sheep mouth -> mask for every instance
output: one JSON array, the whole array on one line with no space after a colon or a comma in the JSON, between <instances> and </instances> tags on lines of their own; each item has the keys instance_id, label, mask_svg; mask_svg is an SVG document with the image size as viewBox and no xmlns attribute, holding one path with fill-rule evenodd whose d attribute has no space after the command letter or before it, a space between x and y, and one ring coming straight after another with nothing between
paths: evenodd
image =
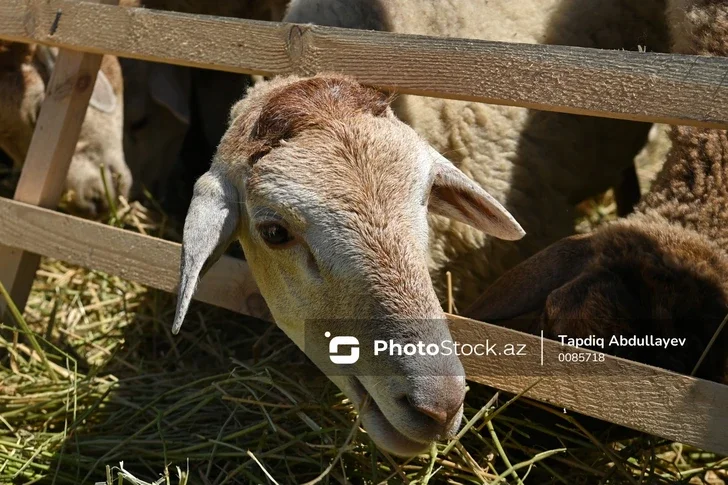
<instances>
[{"instance_id":1,"label":"sheep mouth","mask_svg":"<svg viewBox=\"0 0 728 485\"><path fill-rule=\"evenodd\" d=\"M358 411L364 428L378 447L388 452L399 456L408 457L420 454L428 450L432 442L418 440L404 434L392 423L382 411L374 399L357 377L350 377L348 382L351 393L347 393Z\"/></svg>"}]
</instances>

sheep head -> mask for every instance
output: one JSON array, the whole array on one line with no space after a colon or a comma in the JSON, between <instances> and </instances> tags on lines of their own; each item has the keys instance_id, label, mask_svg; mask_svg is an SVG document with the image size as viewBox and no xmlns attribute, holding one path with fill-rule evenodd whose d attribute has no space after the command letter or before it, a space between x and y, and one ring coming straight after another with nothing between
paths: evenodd
<instances>
[{"instance_id":1,"label":"sheep head","mask_svg":"<svg viewBox=\"0 0 728 485\"><path fill-rule=\"evenodd\" d=\"M412 455L423 451L436 439L452 435L459 427L465 390L464 370L455 355L426 358L401 356L376 357L365 349L346 375L329 360L328 332L340 335L354 330L359 340L384 339L439 341L452 339L428 274L428 210L472 225L503 239L520 239L525 232L499 203L431 148L416 133L393 115L386 95L343 76L321 75L308 79L282 78L257 85L233 108L230 127L221 142L210 171L198 180L185 224L179 301L173 330L180 328L199 277L218 258L232 239L239 238L258 286L278 326L335 382L360 410L363 424L379 447L400 455Z\"/></svg>"},{"instance_id":2,"label":"sheep head","mask_svg":"<svg viewBox=\"0 0 728 485\"><path fill-rule=\"evenodd\" d=\"M118 195L128 196L131 180L131 176L125 162L122 143L123 116L121 71L117 58L109 56L104 56L67 176L65 187L71 194L72 207L88 215L94 215L107 209L107 200L100 168L103 164L110 194L114 199ZM58 50L46 47L0 41L0 148L6 152L17 166L21 166L25 159L56 60Z\"/></svg>"},{"instance_id":3,"label":"sheep head","mask_svg":"<svg viewBox=\"0 0 728 485\"><path fill-rule=\"evenodd\" d=\"M588 235L572 236L555 243L513 268L498 279L465 313L472 318L519 328L535 333L543 330L546 337L557 339L559 335L584 338L592 335L605 338L607 343L612 336L650 335L669 338L687 338L685 346L669 350L654 348L612 348L608 351L619 356L684 373L690 373L728 311L728 286L724 280L728 270L728 258L713 242L693 231L665 221L656 214L637 214L631 218L610 224ZM728 382L728 357L724 350L728 344L728 332L723 331L696 375Z\"/></svg>"}]
</instances>

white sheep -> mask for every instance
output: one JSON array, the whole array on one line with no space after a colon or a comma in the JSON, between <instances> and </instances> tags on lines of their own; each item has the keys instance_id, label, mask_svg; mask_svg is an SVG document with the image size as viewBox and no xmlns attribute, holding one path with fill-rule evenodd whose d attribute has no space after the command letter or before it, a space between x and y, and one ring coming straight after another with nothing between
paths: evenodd
<instances>
[{"instance_id":1,"label":"white sheep","mask_svg":"<svg viewBox=\"0 0 728 485\"><path fill-rule=\"evenodd\" d=\"M180 292L173 331L178 332L199 278L234 238L240 240L256 281L276 323L345 393L360 410L363 424L378 445L401 456L425 451L432 441L454 434L459 427L465 390L464 371L456 354L420 355L373 355L373 339L396 340L398 344L439 343L452 339L428 272L428 211L469 224L493 236L515 241L525 234L519 225L497 201L438 153L392 113L387 95L342 76L322 75L307 79L281 78L257 84L232 111L232 122L218 149L211 168L197 183L184 229ZM342 336L357 337L362 347L358 360L342 369L327 358Z\"/></svg>"},{"instance_id":2,"label":"white sheep","mask_svg":"<svg viewBox=\"0 0 728 485\"><path fill-rule=\"evenodd\" d=\"M358 408L365 428L381 448L406 456L423 451L434 440L451 435L458 429L464 395L464 372L456 354L430 356L372 355L372 339L436 342L451 340L430 274L439 280L443 270L452 269L461 280L461 300L466 302L503 270L573 229L569 201L604 188L631 164L650 126L565 115L530 113L524 109L406 96L397 99L394 114L385 95L343 76L329 74L306 79L293 77L260 82L232 111L231 122L208 173L198 181L185 225L178 305L173 330L178 332L199 279L233 239L239 239L258 285L278 326L336 383ZM333 2L294 0L286 20L393 30L398 32L536 42L560 39L592 45L593 26L605 23L606 46L632 46L633 25L626 23L621 36L607 13L619 21L622 8L609 2L498 2L481 0L470 2ZM362 348L357 361L345 369L332 364L328 353L337 353L337 335L357 336ZM516 244L495 239L518 240L525 234L503 204L533 233ZM571 15L581 12L592 22Z\"/></svg>"},{"instance_id":3,"label":"white sheep","mask_svg":"<svg viewBox=\"0 0 728 485\"><path fill-rule=\"evenodd\" d=\"M65 186L71 193L72 206L90 215L96 214L107 209L107 199L101 173L101 165L105 166L105 174L109 195L115 199L118 195L128 196L131 180L131 175L126 165L122 144L123 118L123 88L120 68L117 58L110 56L104 56L70 167ZM39 45L0 41L0 147L19 168L24 162L43 101L46 95L46 88L56 61L57 50Z\"/></svg>"},{"instance_id":4,"label":"white sheep","mask_svg":"<svg viewBox=\"0 0 728 485\"><path fill-rule=\"evenodd\" d=\"M528 235L516 244L499 241L475 229L437 217L431 219L431 275L442 302L445 294L445 271L453 272L456 301L463 309L505 270L549 244L573 231L573 204L619 184L624 174L633 173L633 159L645 142L650 124L537 111L505 106L413 96L400 96L393 106L396 114L477 183L496 197L522 224ZM596 48L667 50L662 0L635 2L628 0L539 0L519 1L503 0L433 1L293 0L283 21L355 28L364 28L404 33L528 43L562 44Z\"/></svg>"}]
</instances>

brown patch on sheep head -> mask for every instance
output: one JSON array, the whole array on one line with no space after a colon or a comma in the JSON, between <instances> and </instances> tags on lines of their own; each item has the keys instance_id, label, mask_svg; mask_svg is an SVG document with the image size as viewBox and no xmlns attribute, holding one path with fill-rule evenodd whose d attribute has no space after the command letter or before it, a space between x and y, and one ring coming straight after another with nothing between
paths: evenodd
<instances>
[{"instance_id":1,"label":"brown patch on sheep head","mask_svg":"<svg viewBox=\"0 0 728 485\"><path fill-rule=\"evenodd\" d=\"M464 372L457 356L374 356L372 339L438 342L452 339L428 274L428 210L458 219L499 237L518 239L524 233L503 207L440 155L434 152L415 132L393 115L386 95L339 75L320 75L309 79L283 78L256 85L232 111L231 124L220 145L211 170L198 181L185 225L179 301L174 330L179 329L199 276L217 259L230 241L239 238L258 285L278 326L333 380L360 409L364 426L379 445L396 454L411 455L425 450L433 440L452 435L459 425L465 388ZM329 332L356 336L362 344L360 358L344 372L329 359ZM373 399L365 407L367 394Z\"/></svg>"},{"instance_id":2,"label":"brown patch on sheep head","mask_svg":"<svg viewBox=\"0 0 728 485\"><path fill-rule=\"evenodd\" d=\"M384 117L389 109L390 98L383 93L352 82L335 81L325 78L311 78L287 86L272 93L269 99L260 112L249 138L250 144L247 148L250 154L248 158L253 163L279 145L282 140L292 139L306 130L320 129L336 121L343 122L354 117L369 114L376 117Z\"/></svg>"}]
</instances>

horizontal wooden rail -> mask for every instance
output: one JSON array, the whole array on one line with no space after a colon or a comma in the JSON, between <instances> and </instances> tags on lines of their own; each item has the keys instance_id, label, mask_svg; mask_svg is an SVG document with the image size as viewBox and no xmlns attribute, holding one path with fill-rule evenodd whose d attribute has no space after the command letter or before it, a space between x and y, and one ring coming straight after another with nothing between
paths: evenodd
<instances>
[{"instance_id":1,"label":"horizontal wooden rail","mask_svg":"<svg viewBox=\"0 0 728 485\"><path fill-rule=\"evenodd\" d=\"M114 275L154 288L176 293L179 278L180 244L112 227L6 199L0 197L0 244L20 249ZM196 294L198 300L259 318L270 320L267 308L255 285L247 264L241 260L224 255L205 277Z\"/></svg>"},{"instance_id":2,"label":"horizontal wooden rail","mask_svg":"<svg viewBox=\"0 0 728 485\"><path fill-rule=\"evenodd\" d=\"M534 45L432 37L220 18L95 4L70 0L1 0L0 5L0 39L39 43L87 51L190 66L253 74L272 75L295 73L307 75L326 70L350 74L367 84L404 93L518 106L544 110L636 120L728 129L728 59L593 49L551 45Z\"/></svg>"},{"instance_id":3,"label":"horizontal wooden rail","mask_svg":"<svg viewBox=\"0 0 728 485\"><path fill-rule=\"evenodd\" d=\"M599 363L592 361L580 364L560 362L559 355L568 352L593 354L589 351L562 347L559 343L524 334L517 331L450 315L453 338L459 342L496 344L501 349L507 344L526 349L526 356L508 356L464 357L463 362L470 380L515 393L542 379L526 396L581 413L652 434L728 455L728 386L689 377L609 356ZM174 291L177 285L180 245L5 199L0 199L0 243L89 268L100 270L167 291ZM213 267L200 284L196 298L206 302L265 319L271 319L245 261L225 257Z\"/></svg>"}]
</instances>

